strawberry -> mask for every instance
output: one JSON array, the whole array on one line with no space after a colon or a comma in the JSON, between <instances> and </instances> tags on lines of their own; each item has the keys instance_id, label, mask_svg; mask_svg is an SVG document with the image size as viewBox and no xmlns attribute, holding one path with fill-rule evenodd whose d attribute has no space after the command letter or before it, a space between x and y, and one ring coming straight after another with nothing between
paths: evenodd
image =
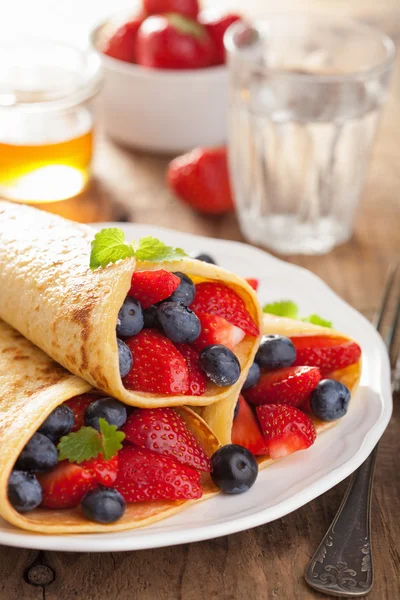
<instances>
[{"instance_id":1,"label":"strawberry","mask_svg":"<svg viewBox=\"0 0 400 600\"><path fill-rule=\"evenodd\" d=\"M107 41L103 50L103 53L113 58L126 62L135 63L136 61L136 46L137 34L140 26L143 21L142 17L139 16L120 26L115 32Z\"/></svg>"},{"instance_id":2,"label":"strawberry","mask_svg":"<svg viewBox=\"0 0 400 600\"><path fill-rule=\"evenodd\" d=\"M232 350L243 339L245 335L244 331L228 322L227 320L219 316L205 313L196 312L201 324L201 332L199 336L193 344L197 351L199 352L207 346L217 344L222 344Z\"/></svg>"},{"instance_id":3,"label":"strawberry","mask_svg":"<svg viewBox=\"0 0 400 600\"><path fill-rule=\"evenodd\" d=\"M117 454L107 461L101 454L95 458L82 462L79 466L93 475L97 482L105 486L110 487L114 484L118 471L118 454Z\"/></svg>"},{"instance_id":4,"label":"strawberry","mask_svg":"<svg viewBox=\"0 0 400 600\"><path fill-rule=\"evenodd\" d=\"M207 380L205 375L200 366L199 359L199 355L194 348L187 344L175 344L176 347L183 356L187 365L189 376L189 388L186 393L187 395L200 396L205 393L207 385Z\"/></svg>"},{"instance_id":5,"label":"strawberry","mask_svg":"<svg viewBox=\"0 0 400 600\"><path fill-rule=\"evenodd\" d=\"M304 413L293 406L270 404L268 405L258 406L256 410L258 419L260 423L269 456L273 459L278 459L299 450L305 449L312 445L316 438L316 431L312 420Z\"/></svg>"},{"instance_id":6,"label":"strawberry","mask_svg":"<svg viewBox=\"0 0 400 600\"><path fill-rule=\"evenodd\" d=\"M196 294L195 299L190 308L195 312L202 312L217 315L225 319L238 327L250 335L255 336L259 335L259 330L247 309L244 300L231 288L224 284L215 282L204 282L196 285Z\"/></svg>"},{"instance_id":7,"label":"strawberry","mask_svg":"<svg viewBox=\"0 0 400 600\"><path fill-rule=\"evenodd\" d=\"M133 355L133 368L123 380L124 386L128 389L157 394L171 395L187 393L189 388L189 373L185 359L175 347L173 343L156 330L144 329L136 335L125 340Z\"/></svg>"},{"instance_id":8,"label":"strawberry","mask_svg":"<svg viewBox=\"0 0 400 600\"><path fill-rule=\"evenodd\" d=\"M84 424L84 412L88 405L95 401L99 399L99 394L85 393L84 394L78 395L67 401L65 403L74 413L74 426L72 431L78 431Z\"/></svg>"},{"instance_id":9,"label":"strawberry","mask_svg":"<svg viewBox=\"0 0 400 600\"><path fill-rule=\"evenodd\" d=\"M141 305L143 309L149 308L150 306L167 298L179 287L181 280L175 275L167 271L161 269L153 271L137 271L132 274L131 287L128 294L137 300Z\"/></svg>"},{"instance_id":10,"label":"strawberry","mask_svg":"<svg viewBox=\"0 0 400 600\"><path fill-rule=\"evenodd\" d=\"M78 505L85 494L90 490L96 488L96 482L94 472L85 469L81 466L76 464L72 464L67 461L62 461L53 469L49 472L44 474L38 474L38 478L43 491L43 495L42 506L54 509L59 509L70 508Z\"/></svg>"},{"instance_id":11,"label":"strawberry","mask_svg":"<svg viewBox=\"0 0 400 600\"><path fill-rule=\"evenodd\" d=\"M237 406L237 412L235 408L235 415L232 428L232 443L240 445L248 449L255 455L262 455L267 453L265 442L258 422L251 408L242 395L240 395Z\"/></svg>"},{"instance_id":12,"label":"strawberry","mask_svg":"<svg viewBox=\"0 0 400 600\"><path fill-rule=\"evenodd\" d=\"M201 12L198 17L198 22L205 26L210 36L213 40L216 48L215 59L215 64L224 64L226 60L224 42L224 35L229 26L240 19L241 17L233 13L223 14L219 11L212 10L208 9Z\"/></svg>"},{"instance_id":13,"label":"strawberry","mask_svg":"<svg viewBox=\"0 0 400 600\"><path fill-rule=\"evenodd\" d=\"M245 398L253 404L290 404L294 406L301 406L316 387L321 378L320 370L315 367L304 366L302 367L288 367L262 373L258 383L244 392Z\"/></svg>"},{"instance_id":14,"label":"strawberry","mask_svg":"<svg viewBox=\"0 0 400 600\"><path fill-rule=\"evenodd\" d=\"M195 69L207 67L213 64L215 59L215 46L206 29L195 21L177 13L151 16L145 19L139 29L137 37L137 60L140 65L153 68L164 69Z\"/></svg>"},{"instance_id":15,"label":"strawberry","mask_svg":"<svg viewBox=\"0 0 400 600\"><path fill-rule=\"evenodd\" d=\"M258 290L259 282L259 280L255 278L246 278L247 283L256 291Z\"/></svg>"},{"instance_id":16,"label":"strawberry","mask_svg":"<svg viewBox=\"0 0 400 600\"><path fill-rule=\"evenodd\" d=\"M291 338L296 350L296 359L293 365L309 365L318 367L323 376L335 370L344 368L357 362L361 356L361 348L357 343L340 337L318 336L301 336Z\"/></svg>"},{"instance_id":17,"label":"strawberry","mask_svg":"<svg viewBox=\"0 0 400 600\"><path fill-rule=\"evenodd\" d=\"M199 12L199 7L198 0L143 0L143 9L148 15L172 13L176 13L195 19Z\"/></svg>"},{"instance_id":18,"label":"strawberry","mask_svg":"<svg viewBox=\"0 0 400 600\"><path fill-rule=\"evenodd\" d=\"M119 470L115 487L123 496L127 502L138 502L160 500L173 500L196 499L202 497L202 491L199 472L182 464L167 456L163 456L150 450L131 446L123 448L119 454Z\"/></svg>"},{"instance_id":19,"label":"strawberry","mask_svg":"<svg viewBox=\"0 0 400 600\"><path fill-rule=\"evenodd\" d=\"M130 415L122 428L128 441L137 446L148 449L165 456L169 456L181 463L193 468L209 472L211 468L209 459L193 435L186 426L185 422L173 408L156 408L154 409L137 409Z\"/></svg>"},{"instance_id":20,"label":"strawberry","mask_svg":"<svg viewBox=\"0 0 400 600\"><path fill-rule=\"evenodd\" d=\"M179 198L199 212L212 215L218 215L233 212L234 206L230 184L226 150L224 146L217 148L197 148L171 161L167 171L167 183Z\"/></svg>"}]
</instances>

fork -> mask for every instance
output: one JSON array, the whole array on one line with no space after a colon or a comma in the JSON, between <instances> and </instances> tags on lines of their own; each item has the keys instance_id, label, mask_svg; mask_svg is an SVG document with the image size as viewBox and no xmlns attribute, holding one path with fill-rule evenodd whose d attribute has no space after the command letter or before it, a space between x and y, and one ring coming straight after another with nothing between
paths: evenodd
<instances>
[{"instance_id":1,"label":"fork","mask_svg":"<svg viewBox=\"0 0 400 600\"><path fill-rule=\"evenodd\" d=\"M373 567L371 545L371 502L374 471L378 448L378 443L369 456L353 474L341 504L332 523L313 556L305 572L305 579L309 586L320 592L330 595L344 597L360 597L369 593L373 585ZM396 284L396 278L399 265L392 265L387 275L381 304L372 322L381 334L390 303L390 298L394 295L396 299L395 313L384 339L391 359L391 381L392 393L400 388L400 349L395 358L396 334L400 324L400 290Z\"/></svg>"}]
</instances>

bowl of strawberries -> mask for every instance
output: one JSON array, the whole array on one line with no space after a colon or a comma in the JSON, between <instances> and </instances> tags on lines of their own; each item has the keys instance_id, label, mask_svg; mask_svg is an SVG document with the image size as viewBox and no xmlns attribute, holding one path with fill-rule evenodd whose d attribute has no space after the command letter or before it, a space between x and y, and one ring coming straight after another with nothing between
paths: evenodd
<instances>
[{"instance_id":1,"label":"bowl of strawberries","mask_svg":"<svg viewBox=\"0 0 400 600\"><path fill-rule=\"evenodd\" d=\"M223 40L225 32L232 23L241 18L235 14L223 14L214 10L200 10L198 0L139 0L133 12L118 15L99 25L91 34L92 45L101 56L104 74L104 85L102 97L105 127L108 134L117 141L127 146L150 151L169 153L184 151L197 146L212 146L224 143L227 129L228 78Z\"/></svg>"}]
</instances>

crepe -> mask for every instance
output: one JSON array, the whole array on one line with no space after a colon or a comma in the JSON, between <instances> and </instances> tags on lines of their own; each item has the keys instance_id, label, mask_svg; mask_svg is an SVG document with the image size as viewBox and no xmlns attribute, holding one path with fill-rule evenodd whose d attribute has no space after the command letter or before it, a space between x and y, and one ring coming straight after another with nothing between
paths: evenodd
<instances>
[{"instance_id":1,"label":"crepe","mask_svg":"<svg viewBox=\"0 0 400 600\"><path fill-rule=\"evenodd\" d=\"M54 408L76 395L93 390L87 382L67 372L12 328L0 320L0 444L1 450L0 473L0 516L10 523L20 528L47 534L108 532L132 529L152 523L175 513L200 500L176 501L158 501L127 504L125 513L119 521L106 525L87 520L82 514L79 507L68 509L58 510L39 508L31 512L22 514L17 512L8 501L7 492L8 479L17 458L27 442ZM210 457L219 447L218 442L208 427L200 417L187 408L179 407L175 409L182 417L205 451ZM219 490L213 483L208 473L202 473L203 500L216 494Z\"/></svg>"},{"instance_id":2,"label":"crepe","mask_svg":"<svg viewBox=\"0 0 400 600\"><path fill-rule=\"evenodd\" d=\"M200 414L209 425L222 445L231 443L231 435L235 409L239 394L234 392L216 404L201 409ZM326 327L322 327L291 319L265 314L263 320L263 334L278 334L290 337L296 336L319 335L339 337L350 339L347 335ZM350 389L352 398L358 386L361 374L361 361L353 365L330 373L327 377L341 381ZM313 417L314 424L318 435L335 424L335 421L325 422ZM265 467L272 461L268 456L258 457L259 467Z\"/></svg>"},{"instance_id":3,"label":"crepe","mask_svg":"<svg viewBox=\"0 0 400 600\"><path fill-rule=\"evenodd\" d=\"M205 394L201 396L180 395L163 396L124 389L120 376L116 335L115 331L118 313L130 288L132 273L136 270L155 270L161 268L171 272L181 271L189 275L195 283L206 280L216 280L229 285L242 297L251 316L261 329L262 315L254 290L241 278L214 265L192 259L158 263L137 263L133 257L94 271L89 268L90 243L96 232L91 228L27 206L0 201L0 317L68 370L87 381L94 387L130 405L147 408L160 406L199 405L210 404L240 390L252 363L259 344L259 337L247 336L234 348L241 364L241 377L232 387L220 388L209 382Z\"/></svg>"}]
</instances>

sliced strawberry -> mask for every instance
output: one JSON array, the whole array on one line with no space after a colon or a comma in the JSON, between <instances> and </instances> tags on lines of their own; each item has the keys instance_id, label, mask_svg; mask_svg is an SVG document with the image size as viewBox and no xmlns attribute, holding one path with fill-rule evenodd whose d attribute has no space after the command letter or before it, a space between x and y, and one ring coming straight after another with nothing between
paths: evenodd
<instances>
[{"instance_id":1,"label":"sliced strawberry","mask_svg":"<svg viewBox=\"0 0 400 600\"><path fill-rule=\"evenodd\" d=\"M134 272L132 276L131 287L128 294L138 300L144 310L145 309L156 303L166 299L179 287L181 280L174 274L161 269L153 271L140 271Z\"/></svg>"},{"instance_id":2,"label":"sliced strawberry","mask_svg":"<svg viewBox=\"0 0 400 600\"><path fill-rule=\"evenodd\" d=\"M189 388L186 393L187 395L200 396L205 393L207 385L207 380L205 375L200 366L199 355L194 348L187 344L175 344L176 347L185 359L189 374Z\"/></svg>"},{"instance_id":3,"label":"sliced strawberry","mask_svg":"<svg viewBox=\"0 0 400 600\"><path fill-rule=\"evenodd\" d=\"M80 429L84 424L84 412L88 405L95 401L99 399L99 395L95 393L86 393L74 397L64 403L74 412L74 426L72 430L74 432Z\"/></svg>"},{"instance_id":4,"label":"sliced strawberry","mask_svg":"<svg viewBox=\"0 0 400 600\"><path fill-rule=\"evenodd\" d=\"M123 380L124 386L128 389L151 393L168 395L187 394L189 387L189 374L187 365L184 358L171 342L160 333L151 329L144 329L136 335L125 340L133 355L133 368Z\"/></svg>"},{"instance_id":5,"label":"sliced strawberry","mask_svg":"<svg viewBox=\"0 0 400 600\"><path fill-rule=\"evenodd\" d=\"M151 450L160 454L172 457L181 463L200 470L209 472L211 469L210 460L194 436L187 427L184 421L173 408L157 408L153 409L137 409L130 415L122 428L128 441L137 446Z\"/></svg>"},{"instance_id":6,"label":"sliced strawberry","mask_svg":"<svg viewBox=\"0 0 400 600\"><path fill-rule=\"evenodd\" d=\"M110 487L114 484L118 471L118 456L117 454L107 461L101 454L95 458L79 463L81 467L93 475L98 483L108 487Z\"/></svg>"},{"instance_id":7,"label":"sliced strawberry","mask_svg":"<svg viewBox=\"0 0 400 600\"><path fill-rule=\"evenodd\" d=\"M123 448L119 454L119 470L115 487L123 496L127 502L138 502L160 500L173 500L196 499L202 497L202 491L199 472L176 461L173 458L161 455L150 450L132 446Z\"/></svg>"},{"instance_id":8,"label":"sliced strawberry","mask_svg":"<svg viewBox=\"0 0 400 600\"><path fill-rule=\"evenodd\" d=\"M290 404L294 406L301 406L306 399L316 387L321 378L321 375L318 368L306 366L300 367L289 367L262 373L258 382L255 386L244 391L244 395L247 400L253 404Z\"/></svg>"},{"instance_id":9,"label":"sliced strawberry","mask_svg":"<svg viewBox=\"0 0 400 600\"><path fill-rule=\"evenodd\" d=\"M259 280L254 278L246 278L247 283L256 291L258 290L259 284Z\"/></svg>"},{"instance_id":10,"label":"sliced strawberry","mask_svg":"<svg viewBox=\"0 0 400 600\"><path fill-rule=\"evenodd\" d=\"M278 459L299 450L305 449L312 445L316 438L316 431L312 420L304 413L293 406L270 404L268 405L258 406L256 410L258 419L260 423L268 453L272 459Z\"/></svg>"},{"instance_id":11,"label":"sliced strawberry","mask_svg":"<svg viewBox=\"0 0 400 600\"><path fill-rule=\"evenodd\" d=\"M229 349L233 350L236 345L241 342L245 336L245 332L229 322L225 319L216 315L197 312L197 315L201 323L201 332L199 336L193 344L197 351L199 352L208 345L219 344L226 345Z\"/></svg>"},{"instance_id":12,"label":"sliced strawberry","mask_svg":"<svg viewBox=\"0 0 400 600\"><path fill-rule=\"evenodd\" d=\"M259 335L259 330L248 311L244 301L233 289L221 283L213 282L204 282L196 285L196 297L190 308L196 313L200 312L212 314L222 317L234 325L240 328L248 334L254 336Z\"/></svg>"},{"instance_id":13,"label":"sliced strawberry","mask_svg":"<svg viewBox=\"0 0 400 600\"><path fill-rule=\"evenodd\" d=\"M301 336L291 338L296 350L296 359L293 365L309 365L318 367L323 375L335 370L344 368L359 361L361 354L361 348L357 343L340 337L323 336Z\"/></svg>"},{"instance_id":14,"label":"sliced strawberry","mask_svg":"<svg viewBox=\"0 0 400 600\"><path fill-rule=\"evenodd\" d=\"M42 506L54 509L59 509L70 508L78 505L85 494L90 490L95 488L97 484L95 478L94 473L85 469L81 465L72 464L67 461L62 461L53 469L49 472L44 474L39 474L38 478L43 491L43 495Z\"/></svg>"},{"instance_id":15,"label":"sliced strawberry","mask_svg":"<svg viewBox=\"0 0 400 600\"><path fill-rule=\"evenodd\" d=\"M267 453L266 445L258 422L251 408L241 394L238 401L237 411L234 418L231 438L233 443L243 446L249 450L255 455L262 455Z\"/></svg>"}]
</instances>

